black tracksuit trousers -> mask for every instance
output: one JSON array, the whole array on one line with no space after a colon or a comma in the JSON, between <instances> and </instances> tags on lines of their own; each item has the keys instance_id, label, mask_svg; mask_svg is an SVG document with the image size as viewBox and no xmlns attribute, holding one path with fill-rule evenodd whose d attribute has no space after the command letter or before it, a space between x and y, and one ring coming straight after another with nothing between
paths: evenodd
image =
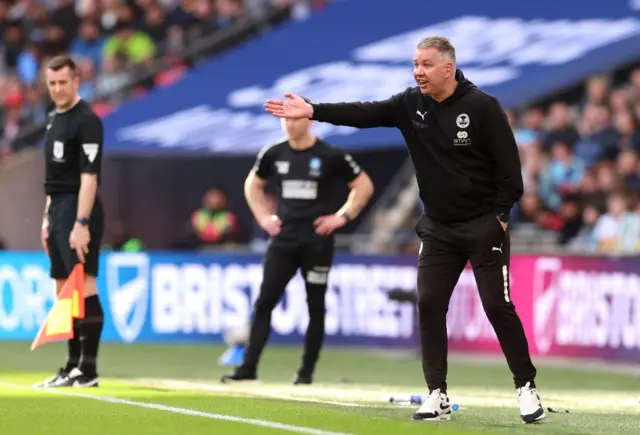
<instances>
[{"instance_id":1,"label":"black tracksuit trousers","mask_svg":"<svg viewBox=\"0 0 640 435\"><path fill-rule=\"evenodd\" d=\"M416 226L416 231L421 240L418 274L418 302L423 368L424 376L430 391L437 389L446 392L448 342L446 320L450 297L468 260L471 264L484 310L495 331L513 377L516 389L530 382L535 388L536 369L531 360L526 336L521 322L510 297L509 269L510 249L509 230L505 232L494 214L488 214L463 222L448 223L436 222L423 214Z\"/></svg>"},{"instance_id":2,"label":"black tracksuit trousers","mask_svg":"<svg viewBox=\"0 0 640 435\"><path fill-rule=\"evenodd\" d=\"M305 338L304 351L299 371L301 375L309 376L313 374L323 344L325 331L325 299L328 281L328 275L333 262L334 246L334 237L319 237L316 241L289 246L273 244L269 247L264 259L263 278L259 296L255 304L248 347L245 353L243 365L238 369L242 373L253 374L257 372L257 366L261 355L270 335L272 311L283 296L287 285L300 268L305 281L309 316L309 322Z\"/></svg>"}]
</instances>

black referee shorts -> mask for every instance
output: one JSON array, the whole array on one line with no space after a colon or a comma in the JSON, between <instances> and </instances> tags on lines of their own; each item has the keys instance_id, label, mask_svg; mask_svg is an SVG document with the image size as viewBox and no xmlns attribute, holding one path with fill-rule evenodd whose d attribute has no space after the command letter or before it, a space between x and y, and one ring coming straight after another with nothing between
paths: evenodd
<instances>
[{"instance_id":1,"label":"black referee shorts","mask_svg":"<svg viewBox=\"0 0 640 435\"><path fill-rule=\"evenodd\" d=\"M50 269L50 276L55 279L67 279L74 267L79 261L75 250L71 248L69 240L71 231L76 221L78 198L77 194L60 194L51 196L51 203L49 209L49 234L48 243L51 264ZM85 257L85 274L96 277L98 276L99 255L104 229L104 215L102 203L98 197L96 198L89 224L90 239L89 246L89 252Z\"/></svg>"}]
</instances>

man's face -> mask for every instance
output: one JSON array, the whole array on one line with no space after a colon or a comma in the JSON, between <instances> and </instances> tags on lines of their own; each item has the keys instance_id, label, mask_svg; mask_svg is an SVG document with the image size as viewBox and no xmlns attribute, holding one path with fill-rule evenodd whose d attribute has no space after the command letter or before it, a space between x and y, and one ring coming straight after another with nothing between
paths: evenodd
<instances>
[{"instance_id":1,"label":"man's face","mask_svg":"<svg viewBox=\"0 0 640 435\"><path fill-rule=\"evenodd\" d=\"M453 66L451 62L443 59L440 53L435 48L427 48L425 49L417 49L414 56L414 77L423 94L434 95L441 93L444 89L445 80L453 73Z\"/></svg>"},{"instance_id":2,"label":"man's face","mask_svg":"<svg viewBox=\"0 0 640 435\"><path fill-rule=\"evenodd\" d=\"M45 76L48 90L51 98L54 102L57 108L64 109L69 107L75 100L77 96L79 81L78 77L74 75L68 67L65 67L56 71L49 69L46 70Z\"/></svg>"},{"instance_id":3,"label":"man's face","mask_svg":"<svg viewBox=\"0 0 640 435\"><path fill-rule=\"evenodd\" d=\"M310 127L312 121L308 119L304 118L300 119L292 119L286 118L282 120L282 126L284 131L288 137L294 140L301 138L306 135Z\"/></svg>"}]
</instances>

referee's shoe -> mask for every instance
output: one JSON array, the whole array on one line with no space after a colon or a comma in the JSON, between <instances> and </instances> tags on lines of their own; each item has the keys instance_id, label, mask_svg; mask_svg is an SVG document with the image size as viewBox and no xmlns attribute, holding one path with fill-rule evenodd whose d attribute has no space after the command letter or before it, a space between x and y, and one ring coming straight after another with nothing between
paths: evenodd
<instances>
[{"instance_id":1,"label":"referee's shoe","mask_svg":"<svg viewBox=\"0 0 640 435\"><path fill-rule=\"evenodd\" d=\"M70 372L66 373L62 369L53 377L41 383L35 384L32 388L50 388L69 387L80 388L99 387L99 377L86 376L79 368L73 368Z\"/></svg>"}]
</instances>

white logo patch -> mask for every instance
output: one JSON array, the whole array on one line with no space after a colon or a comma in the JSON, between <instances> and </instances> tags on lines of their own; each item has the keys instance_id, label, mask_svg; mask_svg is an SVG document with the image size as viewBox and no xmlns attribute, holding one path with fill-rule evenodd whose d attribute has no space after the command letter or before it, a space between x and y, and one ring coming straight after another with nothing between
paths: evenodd
<instances>
[{"instance_id":1,"label":"white logo patch","mask_svg":"<svg viewBox=\"0 0 640 435\"><path fill-rule=\"evenodd\" d=\"M421 113L418 109L416 112L422 119L423 120L427 113L426 111L423 113Z\"/></svg>"},{"instance_id":2,"label":"white logo patch","mask_svg":"<svg viewBox=\"0 0 640 435\"><path fill-rule=\"evenodd\" d=\"M459 114L456 120L456 124L459 128L466 129L470 124L470 117L465 113Z\"/></svg>"},{"instance_id":3,"label":"white logo patch","mask_svg":"<svg viewBox=\"0 0 640 435\"><path fill-rule=\"evenodd\" d=\"M454 139L453 144L455 146L464 146L466 147L471 145L472 144L471 139L468 132L466 131L458 131L456 135L458 137Z\"/></svg>"},{"instance_id":4,"label":"white logo patch","mask_svg":"<svg viewBox=\"0 0 640 435\"><path fill-rule=\"evenodd\" d=\"M63 159L64 155L64 143L60 141L54 141L53 148L53 155L54 159L59 161Z\"/></svg>"},{"instance_id":5,"label":"white logo patch","mask_svg":"<svg viewBox=\"0 0 640 435\"><path fill-rule=\"evenodd\" d=\"M316 181L304 180L284 180L282 183L282 198L287 199L314 200L317 198L318 188L318 184Z\"/></svg>"},{"instance_id":6,"label":"white logo patch","mask_svg":"<svg viewBox=\"0 0 640 435\"><path fill-rule=\"evenodd\" d=\"M278 174L285 175L283 174L288 174L290 166L290 162L286 161L276 161L275 163L277 170Z\"/></svg>"},{"instance_id":7,"label":"white logo patch","mask_svg":"<svg viewBox=\"0 0 640 435\"><path fill-rule=\"evenodd\" d=\"M99 149L99 145L95 143L90 143L86 144L82 145L83 150L89 161L89 162L93 163L95 160L97 156Z\"/></svg>"}]
</instances>

